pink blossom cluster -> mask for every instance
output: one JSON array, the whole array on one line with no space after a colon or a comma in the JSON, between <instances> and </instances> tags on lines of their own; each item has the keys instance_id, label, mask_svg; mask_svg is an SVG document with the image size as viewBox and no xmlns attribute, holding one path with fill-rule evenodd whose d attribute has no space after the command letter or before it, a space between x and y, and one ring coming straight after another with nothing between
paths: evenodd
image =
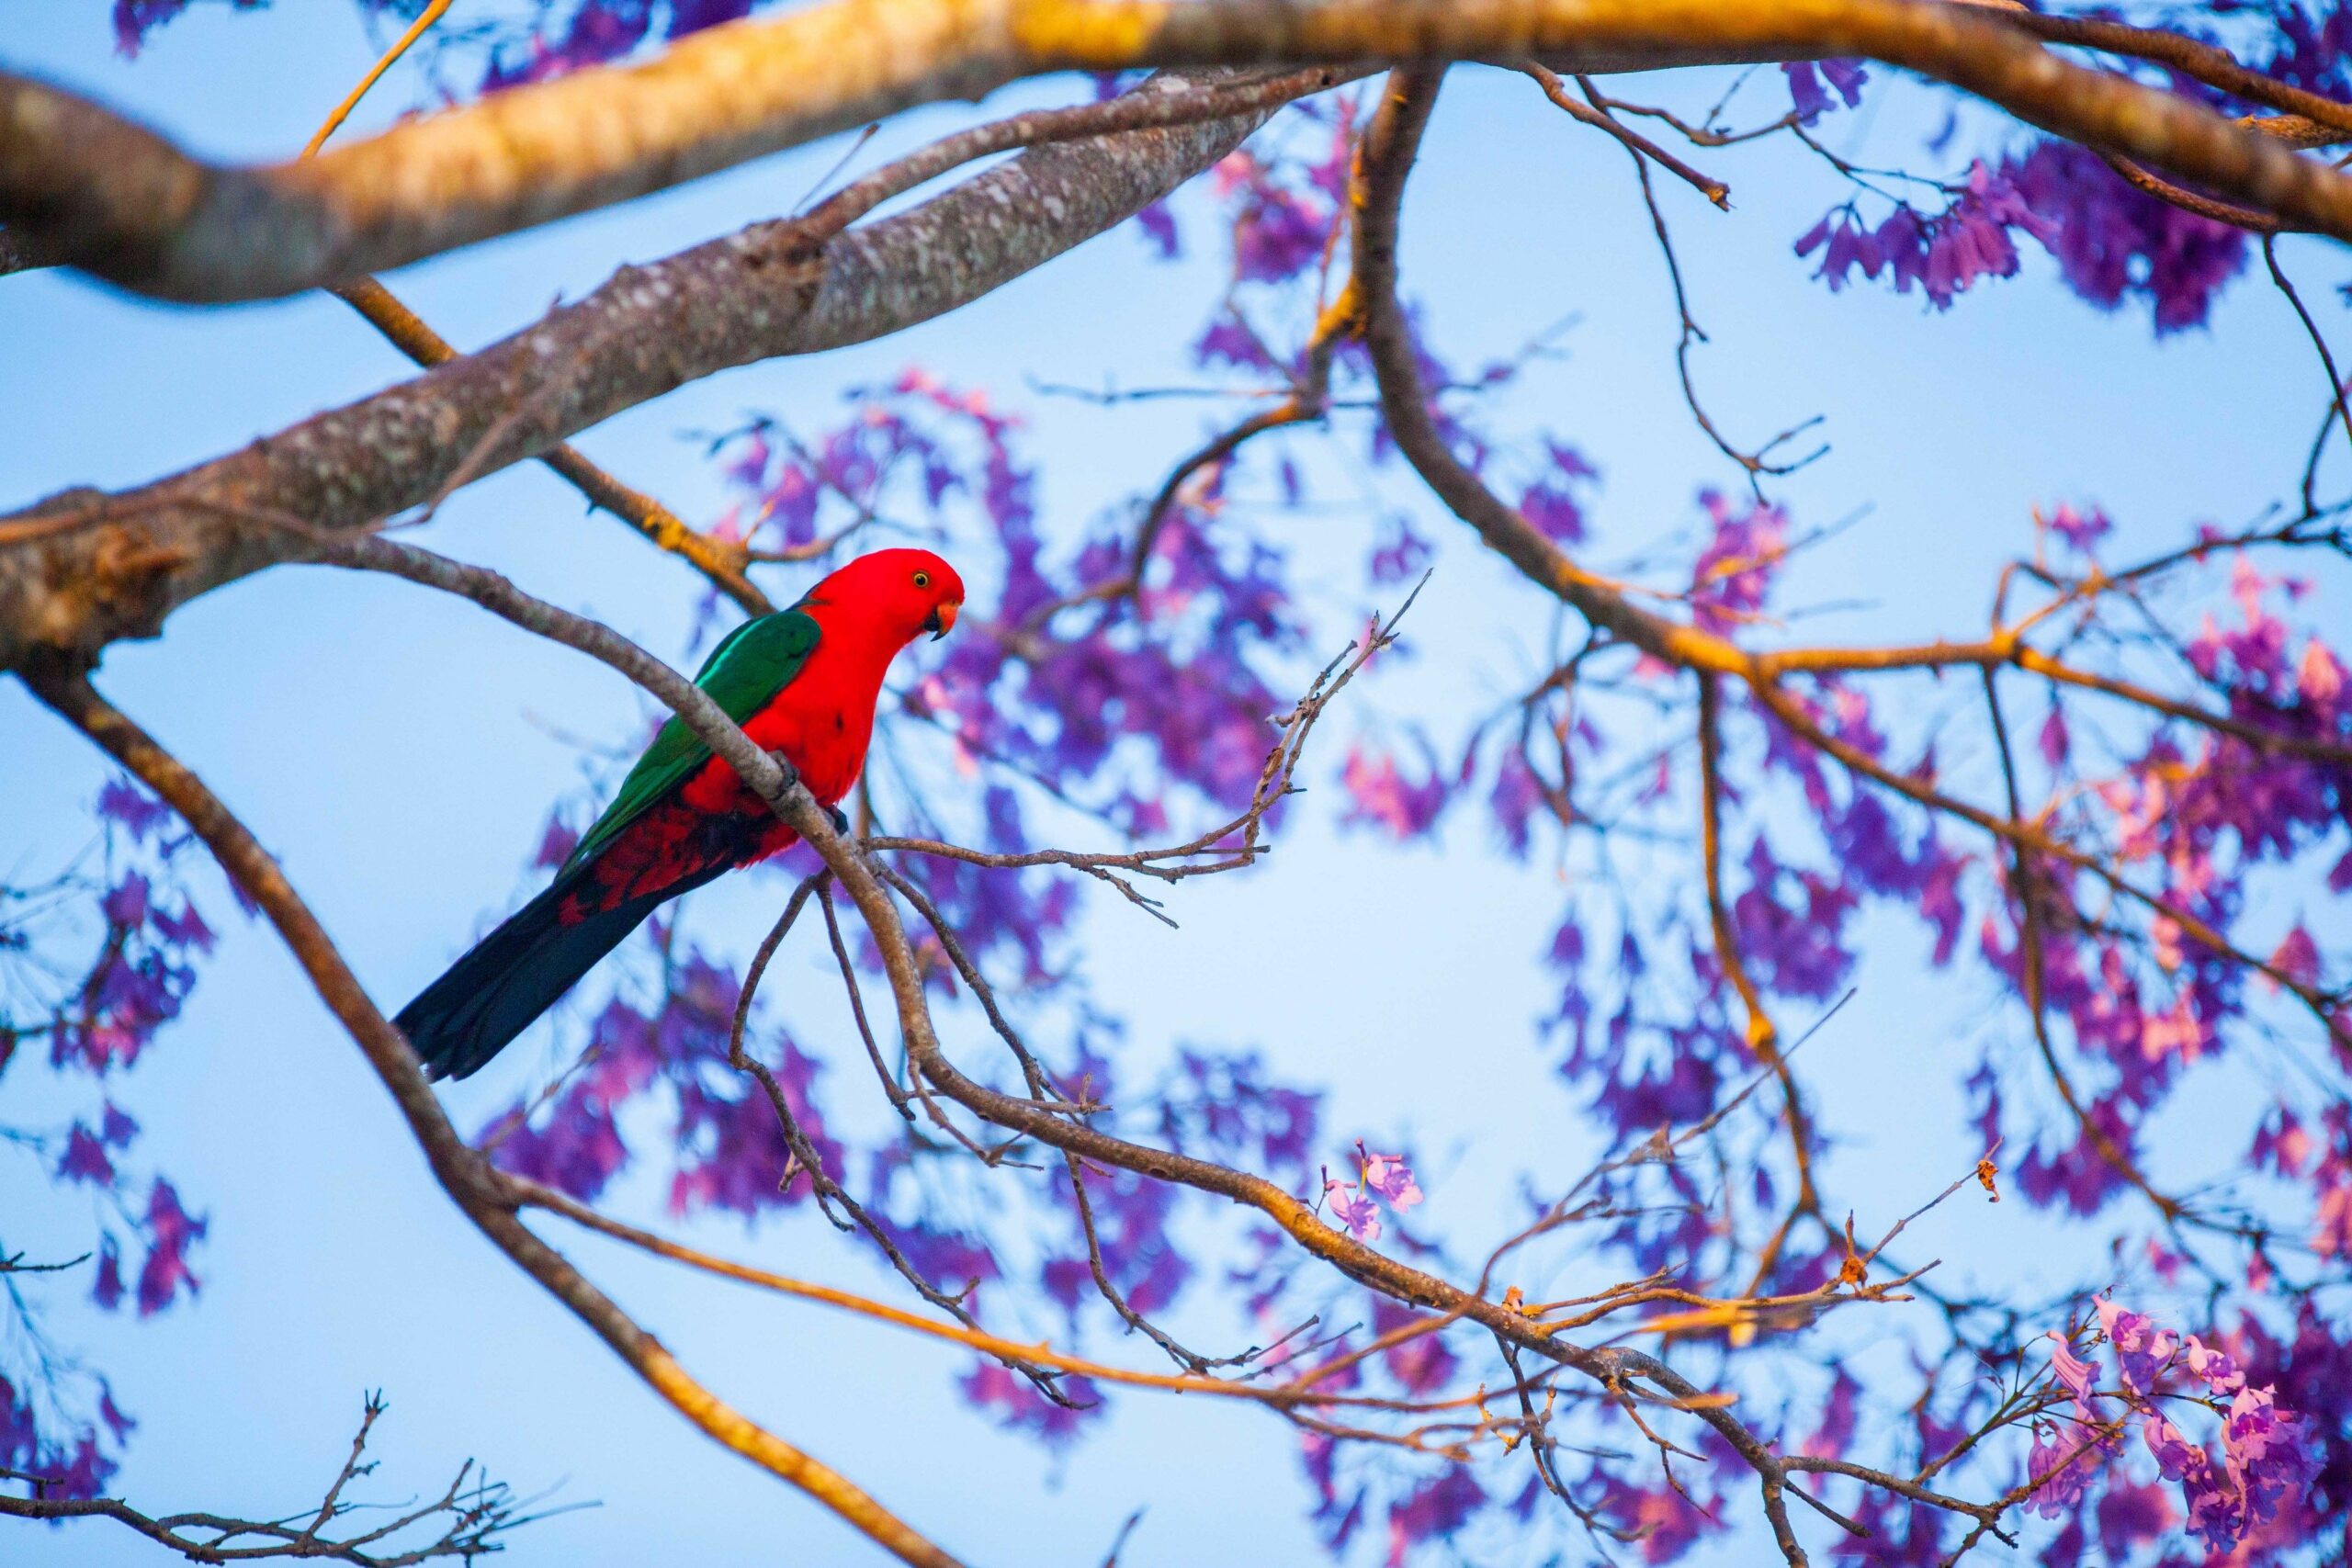
<instances>
[{"instance_id":1,"label":"pink blossom cluster","mask_svg":"<svg viewBox=\"0 0 2352 1568\"><path fill-rule=\"evenodd\" d=\"M2065 1336L2051 1333L2052 1375L2072 1396L2072 1419L2037 1422L2027 1469L2032 1506L2046 1517L2076 1519L2094 1486L2132 1486L2122 1475L2123 1433L2135 1428L2162 1478L2179 1486L2186 1529L2216 1555L2245 1544L2277 1549L2299 1543L2312 1522L2304 1500L2321 1463L2314 1428L2307 1418L2279 1407L2274 1384L2252 1384L2233 1356L2197 1337L2157 1327L2151 1319L2102 1296L2096 1303L2101 1336L2113 1359L2113 1385L2101 1389L2101 1367L2075 1354ZM2211 1418L2222 1446L2217 1461L2207 1439L2186 1435ZM2068 1528L2079 1552L2083 1531L2078 1519ZM2145 1503L2133 1495L2133 1511L2144 1512Z\"/></svg>"}]
</instances>

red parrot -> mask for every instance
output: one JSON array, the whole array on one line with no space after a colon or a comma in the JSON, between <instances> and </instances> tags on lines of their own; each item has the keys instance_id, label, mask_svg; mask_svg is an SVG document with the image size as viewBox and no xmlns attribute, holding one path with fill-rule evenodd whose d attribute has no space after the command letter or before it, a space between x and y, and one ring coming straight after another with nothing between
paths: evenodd
<instances>
[{"instance_id":1,"label":"red parrot","mask_svg":"<svg viewBox=\"0 0 2352 1568\"><path fill-rule=\"evenodd\" d=\"M661 730L546 890L484 938L408 1005L395 1020L432 1077L465 1077L483 1066L663 902L791 846L798 837L676 717ZM760 748L788 759L817 800L831 810L852 789L864 765L882 681L894 657L924 631L941 637L954 626L966 593L955 569L930 551L899 548L866 554L827 576L790 608L749 621L724 638L697 673L696 682Z\"/></svg>"}]
</instances>

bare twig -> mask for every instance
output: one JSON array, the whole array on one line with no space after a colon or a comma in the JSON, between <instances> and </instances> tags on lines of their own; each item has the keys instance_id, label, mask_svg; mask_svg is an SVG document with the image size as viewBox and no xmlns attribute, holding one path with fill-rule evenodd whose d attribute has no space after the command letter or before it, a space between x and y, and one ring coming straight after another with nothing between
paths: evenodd
<instances>
[{"instance_id":1,"label":"bare twig","mask_svg":"<svg viewBox=\"0 0 2352 1568\"><path fill-rule=\"evenodd\" d=\"M0 1495L0 1517L56 1522L105 1517L194 1562L209 1564L284 1559L341 1562L357 1568L401 1568L447 1558L467 1562L502 1550L512 1531L570 1507L533 1511L536 1499L518 1498L505 1483L490 1481L471 1460L461 1465L447 1488L426 1503L362 1504L344 1500L345 1487L376 1469L364 1456L369 1434L386 1406L379 1394L369 1394L348 1456L316 1509L277 1519L248 1519L198 1510L153 1517L119 1499L46 1496L54 1477L0 1468L0 1480L28 1483L33 1494L26 1497ZM334 1528L360 1514L376 1522ZM428 1526L438 1534L416 1534Z\"/></svg>"}]
</instances>

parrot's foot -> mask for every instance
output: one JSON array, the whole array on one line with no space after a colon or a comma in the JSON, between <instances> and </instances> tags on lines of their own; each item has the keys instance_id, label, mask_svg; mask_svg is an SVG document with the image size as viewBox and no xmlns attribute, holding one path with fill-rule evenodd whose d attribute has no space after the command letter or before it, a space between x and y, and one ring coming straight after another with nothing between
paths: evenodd
<instances>
[{"instance_id":1,"label":"parrot's foot","mask_svg":"<svg viewBox=\"0 0 2352 1568\"><path fill-rule=\"evenodd\" d=\"M779 749L767 753L783 773L786 789L800 782L797 768L788 756ZM837 807L825 807L825 811L836 833L847 838L851 835L852 828L848 817Z\"/></svg>"}]
</instances>

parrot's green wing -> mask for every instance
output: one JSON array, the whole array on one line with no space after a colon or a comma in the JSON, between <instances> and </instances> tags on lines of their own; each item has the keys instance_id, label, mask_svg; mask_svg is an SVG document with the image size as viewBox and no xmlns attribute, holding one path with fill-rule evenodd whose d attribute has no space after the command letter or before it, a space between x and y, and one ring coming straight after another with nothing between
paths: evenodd
<instances>
[{"instance_id":1,"label":"parrot's green wing","mask_svg":"<svg viewBox=\"0 0 2352 1568\"><path fill-rule=\"evenodd\" d=\"M710 653L695 682L740 725L772 701L803 669L820 639L820 627L814 618L795 607L753 619L736 628ZM616 795L584 835L559 874L559 878L589 863L655 802L698 770L712 756L708 748L681 719L672 716L626 777Z\"/></svg>"}]
</instances>

